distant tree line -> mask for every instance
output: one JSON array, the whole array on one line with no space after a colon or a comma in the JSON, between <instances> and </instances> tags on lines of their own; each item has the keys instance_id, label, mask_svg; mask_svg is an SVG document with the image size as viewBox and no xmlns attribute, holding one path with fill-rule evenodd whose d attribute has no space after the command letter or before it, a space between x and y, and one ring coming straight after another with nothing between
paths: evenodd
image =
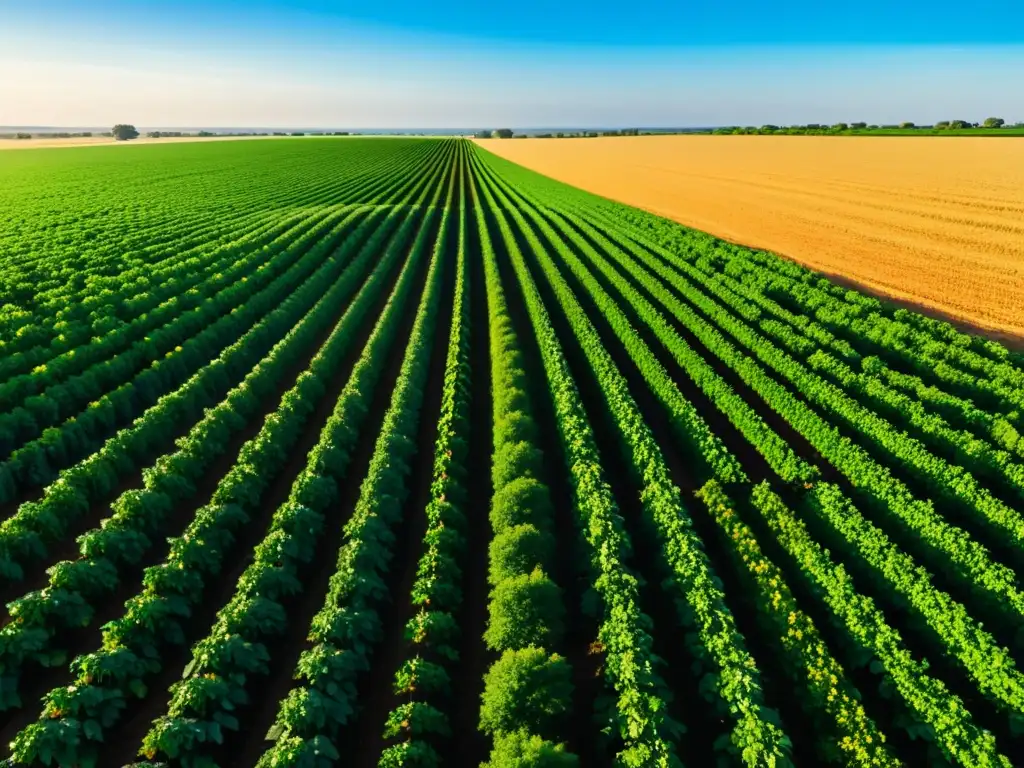
<instances>
[{"instance_id":1,"label":"distant tree line","mask_svg":"<svg viewBox=\"0 0 1024 768\"><path fill-rule=\"evenodd\" d=\"M94 136L92 132L58 132L38 134L34 134L26 132L17 132L13 134L0 134L1 138L13 138L19 140L29 140L37 136L41 138L54 139L85 138Z\"/></svg>"},{"instance_id":2,"label":"distant tree line","mask_svg":"<svg viewBox=\"0 0 1024 768\"><path fill-rule=\"evenodd\" d=\"M641 135L640 129L636 128L627 129L596 131L562 132L552 133L522 134L516 134L510 129L482 130L475 133L473 137L482 139L497 138L505 139L510 138L592 138L600 136L636 136Z\"/></svg>"},{"instance_id":3,"label":"distant tree line","mask_svg":"<svg viewBox=\"0 0 1024 768\"><path fill-rule=\"evenodd\" d=\"M514 135L512 129L498 129L494 130L484 130L478 131L475 135L476 138L510 138Z\"/></svg>"},{"instance_id":4,"label":"distant tree line","mask_svg":"<svg viewBox=\"0 0 1024 768\"><path fill-rule=\"evenodd\" d=\"M145 133L148 138L208 137L250 137L275 136L282 137L289 136L304 136L308 135L321 136L358 136L358 133L346 131L326 132L285 132L281 131L267 132L216 132L201 130L194 133L178 131L152 131Z\"/></svg>"},{"instance_id":5,"label":"distant tree line","mask_svg":"<svg viewBox=\"0 0 1024 768\"><path fill-rule=\"evenodd\" d=\"M993 130L1007 128L1024 129L1024 122L1009 126L1003 118L989 117L980 123L963 120L950 120L937 122L933 125L917 125L913 122L902 122L898 124L870 124L863 122L824 124L811 123L804 125L780 126L769 124L759 126L726 126L714 129L710 133L719 134L760 135L821 135L863 132L918 131L937 131L979 129Z\"/></svg>"}]
</instances>

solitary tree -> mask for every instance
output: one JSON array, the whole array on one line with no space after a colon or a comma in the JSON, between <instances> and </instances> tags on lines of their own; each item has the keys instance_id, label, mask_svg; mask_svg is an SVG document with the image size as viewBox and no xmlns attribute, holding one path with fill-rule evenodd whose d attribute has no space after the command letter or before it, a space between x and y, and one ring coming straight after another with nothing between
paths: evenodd
<instances>
[{"instance_id":1,"label":"solitary tree","mask_svg":"<svg viewBox=\"0 0 1024 768\"><path fill-rule=\"evenodd\" d=\"M898 126L902 129L913 129L916 127L914 122L903 122Z\"/></svg>"},{"instance_id":2,"label":"solitary tree","mask_svg":"<svg viewBox=\"0 0 1024 768\"><path fill-rule=\"evenodd\" d=\"M113 127L112 132L113 138L119 141L131 140L137 138L140 134L133 125L119 124Z\"/></svg>"},{"instance_id":3,"label":"solitary tree","mask_svg":"<svg viewBox=\"0 0 1024 768\"><path fill-rule=\"evenodd\" d=\"M492 136L494 137L503 139L512 138L514 134L511 129L498 129L492 132Z\"/></svg>"},{"instance_id":4,"label":"solitary tree","mask_svg":"<svg viewBox=\"0 0 1024 768\"><path fill-rule=\"evenodd\" d=\"M1001 118L995 117L990 117L984 120L983 126L986 128L1002 128L1005 124L1005 120Z\"/></svg>"},{"instance_id":5,"label":"solitary tree","mask_svg":"<svg viewBox=\"0 0 1024 768\"><path fill-rule=\"evenodd\" d=\"M972 126L966 121L962 120L954 120L950 122L949 128L954 129L964 129Z\"/></svg>"}]
</instances>

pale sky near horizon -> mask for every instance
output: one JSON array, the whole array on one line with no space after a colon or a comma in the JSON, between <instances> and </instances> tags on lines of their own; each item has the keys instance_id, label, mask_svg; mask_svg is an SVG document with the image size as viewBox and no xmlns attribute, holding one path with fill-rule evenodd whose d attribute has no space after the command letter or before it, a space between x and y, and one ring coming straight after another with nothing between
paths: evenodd
<instances>
[{"instance_id":1,"label":"pale sky near horizon","mask_svg":"<svg viewBox=\"0 0 1024 768\"><path fill-rule=\"evenodd\" d=\"M42 5L0 1L0 125L99 126L128 121L142 127L444 127L667 126L855 121L928 123L943 119L981 120L990 115L1024 122L1024 10L1008 0L979 0L968 10L951 0L905 0L896 7L881 0L864 0L854 9L825 9L814 0L795 0L771 11L751 0L738 0L727 8L648 3L639 10L612 4L559 5L533 0L493 7L396 2L355 8L328 0L180 2L165 6L109 0L101 5L55 0Z\"/></svg>"}]
</instances>

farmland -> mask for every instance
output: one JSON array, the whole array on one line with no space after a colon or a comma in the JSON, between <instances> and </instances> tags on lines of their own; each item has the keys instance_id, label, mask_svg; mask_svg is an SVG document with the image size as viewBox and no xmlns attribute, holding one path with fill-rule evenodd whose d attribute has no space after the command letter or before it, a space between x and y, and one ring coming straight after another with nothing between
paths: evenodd
<instances>
[{"instance_id":1,"label":"farmland","mask_svg":"<svg viewBox=\"0 0 1024 768\"><path fill-rule=\"evenodd\" d=\"M22 140L7 138L0 138L0 151L7 150L41 149L85 147L100 146L115 146L119 147L142 146L153 144L161 144L222 141L267 140L262 137L238 136L211 136L167 137L157 138L141 137L129 142L122 142L109 137L96 136L88 137L60 138L50 138L44 135L39 135L30 140Z\"/></svg>"},{"instance_id":2,"label":"farmland","mask_svg":"<svg viewBox=\"0 0 1024 768\"><path fill-rule=\"evenodd\" d=\"M1019 347L1024 332L1024 142L981 138L895 137L677 136L567 140L484 141L486 149L553 178L658 214L731 241L780 253L814 269L874 291L988 330L1013 335Z\"/></svg>"},{"instance_id":3,"label":"farmland","mask_svg":"<svg viewBox=\"0 0 1024 768\"><path fill-rule=\"evenodd\" d=\"M844 287L791 261L736 245L541 176L461 139L363 139L254 141L5 153L0 168L0 584L6 608L0 631L0 756L8 765L111 766L462 766L529 767L1014 765L1024 752L1024 591L1019 583L1024 556L1024 358L999 344Z\"/></svg>"}]
</instances>

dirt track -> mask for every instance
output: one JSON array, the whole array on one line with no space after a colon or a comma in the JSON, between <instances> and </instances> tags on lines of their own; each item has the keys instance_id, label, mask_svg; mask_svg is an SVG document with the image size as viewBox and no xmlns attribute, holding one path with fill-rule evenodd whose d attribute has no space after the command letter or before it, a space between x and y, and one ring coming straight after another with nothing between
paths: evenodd
<instances>
[{"instance_id":1,"label":"dirt track","mask_svg":"<svg viewBox=\"0 0 1024 768\"><path fill-rule=\"evenodd\" d=\"M567 183L645 209L733 241L784 254L815 269L863 285L874 291L990 329L1024 337L1024 140L1000 138L669 136L583 139L484 140L478 143L492 152Z\"/></svg>"}]
</instances>

